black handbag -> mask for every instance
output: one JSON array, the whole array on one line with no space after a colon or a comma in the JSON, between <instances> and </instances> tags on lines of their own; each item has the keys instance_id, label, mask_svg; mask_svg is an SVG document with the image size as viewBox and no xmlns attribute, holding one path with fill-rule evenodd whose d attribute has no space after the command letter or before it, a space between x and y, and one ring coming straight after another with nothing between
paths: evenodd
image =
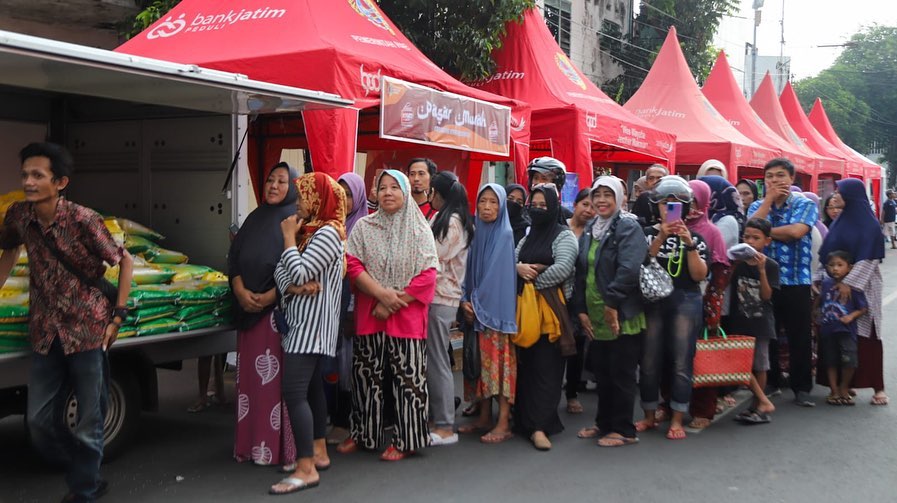
<instances>
[{"instance_id":1,"label":"black handbag","mask_svg":"<svg viewBox=\"0 0 897 503\"><path fill-rule=\"evenodd\" d=\"M79 279L85 285L92 288L98 289L105 298L115 307L118 299L118 288L102 276L96 279L90 279L68 262L52 241L42 231L41 233L47 247L61 265L68 271Z\"/></svg>"},{"instance_id":2,"label":"black handbag","mask_svg":"<svg viewBox=\"0 0 897 503\"><path fill-rule=\"evenodd\" d=\"M463 320L463 316L459 316L461 319L459 326L459 330L461 330L463 335L462 370L463 377L469 381L475 381L480 378L481 370L481 364L479 342L478 334L474 329L473 325Z\"/></svg>"}]
</instances>

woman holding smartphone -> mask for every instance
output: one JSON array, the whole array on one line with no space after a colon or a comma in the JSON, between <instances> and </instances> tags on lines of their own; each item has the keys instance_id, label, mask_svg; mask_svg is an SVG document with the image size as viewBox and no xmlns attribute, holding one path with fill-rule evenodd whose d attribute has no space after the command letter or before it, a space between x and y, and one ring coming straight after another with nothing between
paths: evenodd
<instances>
[{"instance_id":1,"label":"woman holding smartphone","mask_svg":"<svg viewBox=\"0 0 897 503\"><path fill-rule=\"evenodd\" d=\"M638 432L656 429L658 423L670 417L671 423L666 436L670 440L684 439L686 435L682 425L683 414L688 411L692 388L692 373L696 339L702 320L702 300L700 284L708 275L708 249L705 240L698 234L689 230L682 218L688 214L695 196L687 181L677 176L668 175L662 178L651 197L651 202L658 206L662 223L645 228L650 253L672 277L674 289L671 295L657 302L646 305L647 328L644 340L640 370L640 392L645 418L635 425ZM658 410L660 388L667 403ZM669 375L662 375L665 368Z\"/></svg>"}]
</instances>

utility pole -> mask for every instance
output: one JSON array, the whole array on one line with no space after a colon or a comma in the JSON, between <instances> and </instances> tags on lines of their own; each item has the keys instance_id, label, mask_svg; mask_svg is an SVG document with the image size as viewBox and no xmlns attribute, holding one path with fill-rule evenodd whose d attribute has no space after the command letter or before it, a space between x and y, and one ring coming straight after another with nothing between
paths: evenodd
<instances>
[{"instance_id":1,"label":"utility pole","mask_svg":"<svg viewBox=\"0 0 897 503\"><path fill-rule=\"evenodd\" d=\"M764 0L754 0L753 3L754 16L753 37L753 41L751 45L751 64L750 87L750 95L752 97L756 89L756 76L757 74L756 67L758 51L757 44L757 29L761 22L761 10L763 6Z\"/></svg>"},{"instance_id":2,"label":"utility pole","mask_svg":"<svg viewBox=\"0 0 897 503\"><path fill-rule=\"evenodd\" d=\"M785 83L782 79L784 67L784 47L785 43L784 34L785 5L785 0L782 0L782 12L780 22L781 29L780 48L780 55L777 67L780 67L780 69L777 73L778 88L779 90L783 89ZM790 81L790 74L788 78Z\"/></svg>"}]
</instances>

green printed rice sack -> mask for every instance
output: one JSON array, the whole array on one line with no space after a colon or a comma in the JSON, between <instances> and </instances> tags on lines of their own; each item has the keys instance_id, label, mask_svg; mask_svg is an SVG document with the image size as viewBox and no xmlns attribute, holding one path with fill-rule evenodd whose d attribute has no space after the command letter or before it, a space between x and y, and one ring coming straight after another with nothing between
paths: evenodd
<instances>
[{"instance_id":1,"label":"green printed rice sack","mask_svg":"<svg viewBox=\"0 0 897 503\"><path fill-rule=\"evenodd\" d=\"M3 291L25 292L29 292L29 281L27 277L9 277L2 287Z\"/></svg>"},{"instance_id":2,"label":"green printed rice sack","mask_svg":"<svg viewBox=\"0 0 897 503\"><path fill-rule=\"evenodd\" d=\"M160 318L162 319L155 320L138 325L137 331L137 335L140 336L154 335L166 333L176 332L180 331L181 321L171 318Z\"/></svg>"},{"instance_id":3,"label":"green printed rice sack","mask_svg":"<svg viewBox=\"0 0 897 503\"><path fill-rule=\"evenodd\" d=\"M161 318L170 317L178 312L179 308L173 304L159 306L142 308L132 312L128 319L130 323L133 319L133 323L140 324Z\"/></svg>"},{"instance_id":4,"label":"green printed rice sack","mask_svg":"<svg viewBox=\"0 0 897 503\"><path fill-rule=\"evenodd\" d=\"M164 239L164 236L155 231L136 222L123 218L117 218L118 226L129 236L137 236L157 242Z\"/></svg>"},{"instance_id":5,"label":"green printed rice sack","mask_svg":"<svg viewBox=\"0 0 897 503\"><path fill-rule=\"evenodd\" d=\"M206 266L189 264L158 264L154 266L163 271L175 273L171 280L173 282L182 282L186 281L199 280L208 273L215 272L212 268Z\"/></svg>"},{"instance_id":6,"label":"green printed rice sack","mask_svg":"<svg viewBox=\"0 0 897 503\"><path fill-rule=\"evenodd\" d=\"M0 303L0 324L16 324L27 323L29 316L29 307L26 305L7 305L1 302Z\"/></svg>"},{"instance_id":7,"label":"green printed rice sack","mask_svg":"<svg viewBox=\"0 0 897 503\"><path fill-rule=\"evenodd\" d=\"M23 339L27 340L27 338L29 328L27 323L20 323L16 324L4 324L0 325L0 338L7 339L12 339L19 340Z\"/></svg>"},{"instance_id":8,"label":"green printed rice sack","mask_svg":"<svg viewBox=\"0 0 897 503\"><path fill-rule=\"evenodd\" d=\"M30 271L28 265L15 265L9 274L13 277L28 277Z\"/></svg>"},{"instance_id":9,"label":"green printed rice sack","mask_svg":"<svg viewBox=\"0 0 897 503\"><path fill-rule=\"evenodd\" d=\"M199 305L193 305L182 307L174 317L182 321L190 320L204 315L213 314L217 310L217 306L213 304L201 304Z\"/></svg>"},{"instance_id":10,"label":"green printed rice sack","mask_svg":"<svg viewBox=\"0 0 897 503\"><path fill-rule=\"evenodd\" d=\"M164 305L173 304L177 302L179 298L178 292L171 290L169 285L143 285L132 290L129 296L128 303L128 307L133 308L154 307Z\"/></svg>"},{"instance_id":11,"label":"green printed rice sack","mask_svg":"<svg viewBox=\"0 0 897 503\"><path fill-rule=\"evenodd\" d=\"M183 264L189 261L188 256L180 252L157 247L152 247L143 252L144 257L151 263L156 264Z\"/></svg>"},{"instance_id":12,"label":"green printed rice sack","mask_svg":"<svg viewBox=\"0 0 897 503\"><path fill-rule=\"evenodd\" d=\"M217 326L222 324L220 319L210 314L209 315L205 315L183 322L180 329L182 332Z\"/></svg>"},{"instance_id":13,"label":"green printed rice sack","mask_svg":"<svg viewBox=\"0 0 897 503\"><path fill-rule=\"evenodd\" d=\"M218 282L214 283L202 282L196 282L192 287L182 290L180 296L180 304L185 305L202 304L215 303L226 298L230 295L230 289L227 283Z\"/></svg>"},{"instance_id":14,"label":"green printed rice sack","mask_svg":"<svg viewBox=\"0 0 897 503\"><path fill-rule=\"evenodd\" d=\"M155 267L148 266L146 267L135 267L133 271L133 281L138 285L156 285L170 282L175 273L171 271L165 271Z\"/></svg>"},{"instance_id":15,"label":"green printed rice sack","mask_svg":"<svg viewBox=\"0 0 897 503\"><path fill-rule=\"evenodd\" d=\"M131 337L136 336L138 332L138 327L131 325L122 325L119 329L117 338L119 339Z\"/></svg>"},{"instance_id":16,"label":"green printed rice sack","mask_svg":"<svg viewBox=\"0 0 897 503\"><path fill-rule=\"evenodd\" d=\"M131 254L142 253L152 248L157 247L155 243L143 237L130 234L126 236L124 246Z\"/></svg>"}]
</instances>

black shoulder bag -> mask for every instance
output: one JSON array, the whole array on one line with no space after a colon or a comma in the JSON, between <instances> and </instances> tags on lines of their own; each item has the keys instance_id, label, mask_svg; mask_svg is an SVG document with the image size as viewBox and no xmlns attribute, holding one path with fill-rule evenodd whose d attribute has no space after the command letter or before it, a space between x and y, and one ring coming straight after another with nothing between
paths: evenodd
<instances>
[{"instance_id":1,"label":"black shoulder bag","mask_svg":"<svg viewBox=\"0 0 897 503\"><path fill-rule=\"evenodd\" d=\"M43 231L40 231L47 247L59 263L64 266L66 270L78 278L84 284L89 287L98 289L109 301L113 307L116 307L118 295L118 288L103 277L92 280L88 278L69 263L51 240L46 235Z\"/></svg>"}]
</instances>

